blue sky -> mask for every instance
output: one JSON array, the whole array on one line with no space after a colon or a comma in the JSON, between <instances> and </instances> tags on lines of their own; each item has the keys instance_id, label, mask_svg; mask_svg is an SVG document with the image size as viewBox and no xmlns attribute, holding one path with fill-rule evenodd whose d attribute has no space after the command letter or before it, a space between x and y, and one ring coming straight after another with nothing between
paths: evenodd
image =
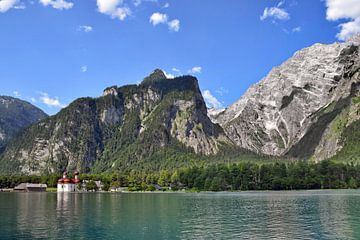
<instances>
[{"instance_id":1,"label":"blue sky","mask_svg":"<svg viewBox=\"0 0 360 240\"><path fill-rule=\"evenodd\" d=\"M0 0L0 67L1 95L17 96L38 106L48 113L53 114L77 98L87 96L96 97L101 95L104 88L113 85L136 84L157 67L165 70L169 75L192 74L196 76L209 106L225 107L237 100L249 86L260 80L275 66L280 64L298 50L316 43L330 43L343 40L360 30L360 0L287 0L283 1L261 0L93 0Z\"/></svg>"}]
</instances>

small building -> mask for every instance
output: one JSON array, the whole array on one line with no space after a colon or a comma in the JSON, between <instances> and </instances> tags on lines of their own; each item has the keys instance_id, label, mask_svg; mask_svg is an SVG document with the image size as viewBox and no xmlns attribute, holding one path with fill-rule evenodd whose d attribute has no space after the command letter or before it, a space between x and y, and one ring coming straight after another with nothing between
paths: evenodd
<instances>
[{"instance_id":1,"label":"small building","mask_svg":"<svg viewBox=\"0 0 360 240\"><path fill-rule=\"evenodd\" d=\"M126 191L127 188L125 187L113 187L115 186L109 188L110 193L111 192L122 192Z\"/></svg>"},{"instance_id":2,"label":"small building","mask_svg":"<svg viewBox=\"0 0 360 240\"><path fill-rule=\"evenodd\" d=\"M74 172L75 178L73 179L69 179L67 176L67 172L65 171L62 178L58 180L57 188L57 192L74 192L78 190L78 187L81 181L80 182L79 176L79 172L77 171Z\"/></svg>"},{"instance_id":3,"label":"small building","mask_svg":"<svg viewBox=\"0 0 360 240\"><path fill-rule=\"evenodd\" d=\"M26 183L25 183L22 183L20 184L14 188L14 191L19 192L45 192L47 188L47 185L45 184Z\"/></svg>"}]
</instances>

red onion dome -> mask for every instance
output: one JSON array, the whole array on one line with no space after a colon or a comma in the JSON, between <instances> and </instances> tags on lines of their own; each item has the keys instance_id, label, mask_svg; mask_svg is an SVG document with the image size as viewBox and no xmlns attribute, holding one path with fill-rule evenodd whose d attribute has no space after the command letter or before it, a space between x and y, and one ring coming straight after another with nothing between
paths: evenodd
<instances>
[{"instance_id":1,"label":"red onion dome","mask_svg":"<svg viewBox=\"0 0 360 240\"><path fill-rule=\"evenodd\" d=\"M72 182L76 184L80 183L80 179L72 179Z\"/></svg>"},{"instance_id":2,"label":"red onion dome","mask_svg":"<svg viewBox=\"0 0 360 240\"><path fill-rule=\"evenodd\" d=\"M64 183L64 179L62 178L60 179L58 179L58 183Z\"/></svg>"},{"instance_id":3,"label":"red onion dome","mask_svg":"<svg viewBox=\"0 0 360 240\"><path fill-rule=\"evenodd\" d=\"M64 181L64 183L70 183L72 181L70 179L66 178L62 181Z\"/></svg>"}]
</instances>

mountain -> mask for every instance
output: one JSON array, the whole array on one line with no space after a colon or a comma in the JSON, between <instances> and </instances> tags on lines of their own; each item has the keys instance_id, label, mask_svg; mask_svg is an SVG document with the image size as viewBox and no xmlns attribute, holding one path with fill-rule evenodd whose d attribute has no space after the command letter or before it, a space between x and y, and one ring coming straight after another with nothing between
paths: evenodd
<instances>
[{"instance_id":1,"label":"mountain","mask_svg":"<svg viewBox=\"0 0 360 240\"><path fill-rule=\"evenodd\" d=\"M299 51L281 65L272 69L268 75L258 83L250 87L240 99L226 109L207 109L200 91L197 79L191 76L184 76L168 79L163 71L158 68L138 85L115 86L105 89L102 96L97 98L79 98L57 114L28 127L9 143L0 158L0 174L45 174L77 169L83 172L122 171L157 171L161 169L175 169L184 166L244 160L271 158L302 159L319 161L330 158L345 161L360 160L360 59L359 54L360 36L356 36L344 43L316 44Z\"/></svg>"},{"instance_id":2,"label":"mountain","mask_svg":"<svg viewBox=\"0 0 360 240\"><path fill-rule=\"evenodd\" d=\"M45 119L27 129L9 145L0 160L0 172L5 173L12 173L35 174L59 172L65 169L77 169L82 172L111 170L142 169L151 169L156 170L163 167L182 165L189 162L196 153L200 157L219 153L223 147L233 144L225 135L221 127L211 122L207 115L207 109L200 91L197 79L191 76L186 76L168 79L161 70L157 69L140 84L120 87L113 86L105 89L102 96L98 98L81 98L75 101L55 115Z\"/></svg>"},{"instance_id":3,"label":"mountain","mask_svg":"<svg viewBox=\"0 0 360 240\"><path fill-rule=\"evenodd\" d=\"M47 116L43 111L31 104L25 101L15 98L7 96L0 96L0 152L2 151L8 141L12 139L19 131L40 120L47 117Z\"/></svg>"},{"instance_id":4,"label":"mountain","mask_svg":"<svg viewBox=\"0 0 360 240\"><path fill-rule=\"evenodd\" d=\"M330 44L316 44L297 52L288 60L278 67L274 68L264 79L252 86L248 90L240 99L225 110L211 117L213 121L221 125L229 138L239 146L262 154L295 158L320 160L330 158L342 151L351 151L345 149L352 148L352 154L356 155L354 151L360 148L360 144L354 140L350 145L348 139L357 132L359 138L360 100L360 61L359 54L360 36L356 36L347 42Z\"/></svg>"}]
</instances>

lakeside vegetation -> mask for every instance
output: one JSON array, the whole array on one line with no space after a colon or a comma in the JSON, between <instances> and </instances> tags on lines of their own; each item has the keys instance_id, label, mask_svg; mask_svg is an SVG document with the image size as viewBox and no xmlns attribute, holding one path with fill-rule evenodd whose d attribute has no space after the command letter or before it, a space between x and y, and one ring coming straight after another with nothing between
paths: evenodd
<instances>
[{"instance_id":1,"label":"lakeside vegetation","mask_svg":"<svg viewBox=\"0 0 360 240\"><path fill-rule=\"evenodd\" d=\"M302 161L261 163L247 162L227 164L218 164L203 166L194 166L185 168L181 168L174 171L165 171L146 173L133 171L96 174L80 174L80 180L88 180L86 185L93 190L98 190L93 181L101 180L103 186L103 190L107 191L111 187L127 187L129 191L154 191L156 186L160 186L164 189L178 190L183 189L194 191L228 191L251 190L289 190L312 189L343 189L350 188L354 189L360 186L360 164L338 162L326 160L318 163ZM45 183L50 187L56 187L57 181L61 176L60 174L55 174L44 176L0 176L0 188L12 188L23 182L38 183Z\"/></svg>"}]
</instances>

